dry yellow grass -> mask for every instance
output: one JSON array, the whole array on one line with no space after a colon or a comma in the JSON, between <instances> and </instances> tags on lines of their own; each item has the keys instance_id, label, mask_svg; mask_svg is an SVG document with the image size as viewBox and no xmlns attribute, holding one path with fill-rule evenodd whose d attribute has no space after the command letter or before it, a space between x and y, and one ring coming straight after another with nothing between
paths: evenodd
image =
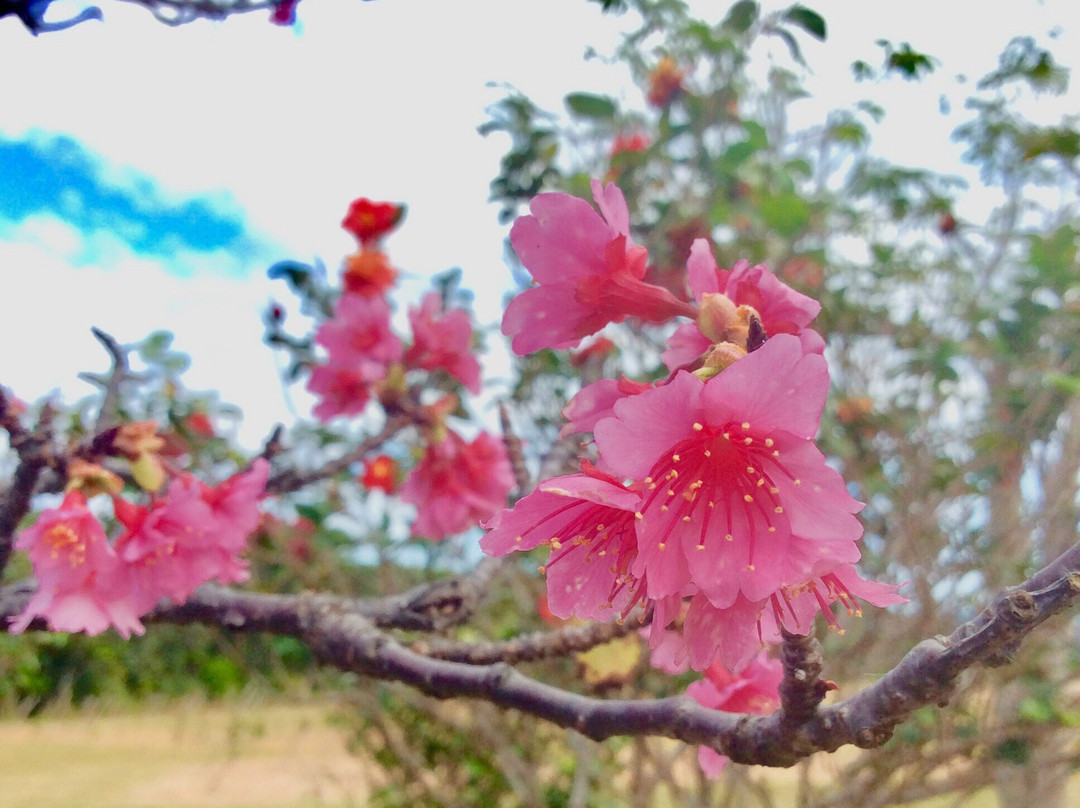
<instances>
[{"instance_id":1,"label":"dry yellow grass","mask_svg":"<svg viewBox=\"0 0 1080 808\"><path fill-rule=\"evenodd\" d=\"M5 808L358 808L367 804L369 793L382 779L375 763L347 752L345 732L332 724L333 704L272 704L231 701L222 703L174 702L161 707L119 711L84 711L25 720L0 720L0 804ZM777 771L767 775L777 806L795 805L794 771ZM991 790L983 790L962 803L965 808L993 808L997 803ZM909 808L942 808L957 805L955 798L945 797L912 804ZM1068 785L1072 804L1080 805L1080 780L1074 777ZM821 762L817 776L826 777L831 760Z\"/></svg>"},{"instance_id":2,"label":"dry yellow grass","mask_svg":"<svg viewBox=\"0 0 1080 808\"><path fill-rule=\"evenodd\" d=\"M311 808L364 806L376 773L371 764L347 752L344 733L328 723L333 708L325 705L252 705L226 704L174 704L164 708L122 713L82 713L0 723L0 802L7 808Z\"/></svg>"}]
</instances>

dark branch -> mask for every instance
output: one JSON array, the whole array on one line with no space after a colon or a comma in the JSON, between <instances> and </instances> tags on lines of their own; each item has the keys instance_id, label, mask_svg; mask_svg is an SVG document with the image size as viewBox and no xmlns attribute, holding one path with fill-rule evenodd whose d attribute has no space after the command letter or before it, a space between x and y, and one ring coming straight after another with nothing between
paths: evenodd
<instances>
[{"instance_id":1,"label":"dark branch","mask_svg":"<svg viewBox=\"0 0 1080 808\"><path fill-rule=\"evenodd\" d=\"M413 423L413 417L407 413L388 418L381 432L367 438L352 450L314 470L303 472L291 469L285 469L275 474L268 480L266 491L270 494L280 494L299 490L306 486L347 470L352 464L361 461L366 455L389 439L398 432Z\"/></svg>"},{"instance_id":2,"label":"dark branch","mask_svg":"<svg viewBox=\"0 0 1080 808\"><path fill-rule=\"evenodd\" d=\"M920 642L882 679L846 700L825 709L817 708L817 653L812 643L792 640L784 654L788 683L783 709L766 718L714 712L685 697L651 700L603 700L571 693L526 677L506 664L479 665L433 658L407 648L381 631L379 625L401 626L400 608L409 594L375 601L352 601L320 595L265 595L239 592L216 586L202 586L185 605L158 608L148 619L166 622L202 622L242 631L265 630L295 636L307 642L322 661L337 668L406 683L436 698L472 697L521 711L600 740L619 735L658 735L710 746L738 762L787 767L818 751L833 751L846 743L868 748L883 745L896 726L920 706L947 703L959 673L975 665L1001 665L1010 659L1026 634L1080 597L1080 547L1079 543L1027 581L998 595L987 609L949 635ZM11 617L23 610L33 588L25 582L0 589L0 617Z\"/></svg>"},{"instance_id":3,"label":"dark branch","mask_svg":"<svg viewBox=\"0 0 1080 808\"><path fill-rule=\"evenodd\" d=\"M36 427L31 433L22 426L4 390L0 387L0 427L7 431L11 448L18 454L19 461L11 483L0 495L0 574L5 569L11 554L15 531L23 517L29 512L31 500L40 476L49 463L49 451L52 441L52 427L53 409L47 404L43 407Z\"/></svg>"},{"instance_id":4,"label":"dark branch","mask_svg":"<svg viewBox=\"0 0 1080 808\"><path fill-rule=\"evenodd\" d=\"M410 649L428 657L477 665L488 665L500 662L511 664L563 656L585 651L638 630L649 623L645 615L640 619L632 617L622 622L600 623L566 626L553 631L539 631L501 642L457 642L434 637L421 639L411 644Z\"/></svg>"}]
</instances>

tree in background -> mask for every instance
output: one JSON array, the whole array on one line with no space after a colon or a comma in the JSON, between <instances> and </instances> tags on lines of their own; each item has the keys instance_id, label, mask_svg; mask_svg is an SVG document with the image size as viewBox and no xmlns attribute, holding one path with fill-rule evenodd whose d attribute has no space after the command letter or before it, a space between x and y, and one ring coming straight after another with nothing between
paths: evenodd
<instances>
[{"instance_id":1,"label":"tree in background","mask_svg":"<svg viewBox=\"0 0 1080 808\"><path fill-rule=\"evenodd\" d=\"M164 653L218 694L258 669L285 680L319 662L325 687L347 687L329 668L392 683L349 687L359 743L375 749L389 779L380 804L550 805L774 802L771 781L724 761L800 767L799 805L890 805L995 785L1005 806L1026 798L1063 806L1066 777L1077 759L1072 626L1061 617L1020 641L1076 598L1080 390L1076 204L1080 139L1073 119L1038 125L1017 113L1018 99L1065 90L1068 73L1038 41L1017 38L973 90L958 138L996 201L989 215L976 219L959 180L884 162L868 148L884 106L869 99L796 130L788 111L804 94L803 40L827 38L825 19L800 4L770 15L744 0L718 20L696 20L680 2L606 3L639 21L617 52L642 87L641 104L573 91L563 119L513 91L492 108L483 132L507 132L511 143L491 190L507 223L520 290L508 304L501 328L518 356L513 384L500 390L500 436L466 394L482 391L478 347L458 273L443 274L420 302L394 300L396 271L380 240L403 221L403 206L357 199L342 223L358 243L332 282L312 266L284 261L270 270L297 295L309 320L296 331L278 305L266 311L266 341L288 356L287 384L303 384L316 397L315 418L271 434L259 458L245 458L224 435L227 407L182 386L183 359L160 334L132 349L98 333L113 362L98 398L69 409L48 401L27 409L7 390L0 411L13 459L0 503L0 558L7 566L0 604L12 630L142 633L118 669L132 692L151 690ZM44 633L9 638L9 700L47 700L65 675L91 693L110 677L95 650L116 642ZM909 45L880 42L881 62L852 65L878 99L897 81L919 81L935 62ZM780 45L763 85L748 77L762 49ZM808 756L850 744L868 750L853 756ZM813 637L818 612L831 629L820 647ZM405 306L408 331L393 328L393 306ZM132 372L134 349L147 372Z\"/></svg>"}]
</instances>

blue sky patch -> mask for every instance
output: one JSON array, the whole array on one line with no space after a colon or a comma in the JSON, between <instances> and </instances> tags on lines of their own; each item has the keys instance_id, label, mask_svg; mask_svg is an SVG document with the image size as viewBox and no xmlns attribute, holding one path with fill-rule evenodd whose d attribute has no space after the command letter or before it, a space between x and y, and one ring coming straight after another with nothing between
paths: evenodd
<instances>
[{"instance_id":1,"label":"blue sky patch","mask_svg":"<svg viewBox=\"0 0 1080 808\"><path fill-rule=\"evenodd\" d=\"M224 248L235 258L254 255L257 247L246 233L242 215L227 194L186 197L168 196L153 178L124 166L119 172L70 136L39 134L24 140L12 140L0 135L0 223L18 224L32 215L53 215L84 232L107 231L129 245L133 251L148 256L170 258L180 249L206 253ZM110 172L120 181L107 179Z\"/></svg>"}]
</instances>

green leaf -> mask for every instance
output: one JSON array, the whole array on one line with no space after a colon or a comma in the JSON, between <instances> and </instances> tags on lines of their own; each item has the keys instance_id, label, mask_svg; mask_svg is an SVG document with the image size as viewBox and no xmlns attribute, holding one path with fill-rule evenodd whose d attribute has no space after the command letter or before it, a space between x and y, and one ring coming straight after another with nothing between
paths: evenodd
<instances>
[{"instance_id":1,"label":"green leaf","mask_svg":"<svg viewBox=\"0 0 1080 808\"><path fill-rule=\"evenodd\" d=\"M1018 715L1025 721L1044 724L1054 721L1056 717L1056 712L1051 704L1047 699L1032 695L1024 698L1018 706Z\"/></svg>"},{"instance_id":2,"label":"green leaf","mask_svg":"<svg viewBox=\"0 0 1080 808\"><path fill-rule=\"evenodd\" d=\"M571 93L565 97L565 105L573 114L583 117L602 119L609 119L614 117L617 111L617 107L615 101L609 97L587 93Z\"/></svg>"},{"instance_id":3,"label":"green leaf","mask_svg":"<svg viewBox=\"0 0 1080 808\"><path fill-rule=\"evenodd\" d=\"M141 358L147 362L154 362L162 357L172 344L173 338L173 333L166 331L155 331L146 338L138 347L138 352Z\"/></svg>"},{"instance_id":4,"label":"green leaf","mask_svg":"<svg viewBox=\"0 0 1080 808\"><path fill-rule=\"evenodd\" d=\"M728 147L720 157L717 165L727 172L732 172L760 149L752 141L747 140L734 143Z\"/></svg>"},{"instance_id":5,"label":"green leaf","mask_svg":"<svg viewBox=\"0 0 1080 808\"><path fill-rule=\"evenodd\" d=\"M796 39L789 31L782 29L777 29L774 33L784 41L788 48L793 60L804 67L806 63Z\"/></svg>"},{"instance_id":6,"label":"green leaf","mask_svg":"<svg viewBox=\"0 0 1080 808\"><path fill-rule=\"evenodd\" d=\"M996 759L1005 760L1018 765L1024 765L1028 763L1031 755L1030 743L1024 738L1013 737L1003 741L996 746L993 751L993 755Z\"/></svg>"},{"instance_id":7,"label":"green leaf","mask_svg":"<svg viewBox=\"0 0 1080 808\"><path fill-rule=\"evenodd\" d=\"M1075 395L1080 394L1080 376L1074 376L1052 373L1046 375L1044 378L1045 383L1055 388L1068 395Z\"/></svg>"},{"instance_id":8,"label":"green leaf","mask_svg":"<svg viewBox=\"0 0 1080 808\"><path fill-rule=\"evenodd\" d=\"M764 126L754 121L743 121L742 125L748 136L748 142L758 149L765 148L768 144L768 140L767 133Z\"/></svg>"},{"instance_id":9,"label":"green leaf","mask_svg":"<svg viewBox=\"0 0 1080 808\"><path fill-rule=\"evenodd\" d=\"M816 12L804 6L796 5L788 9L783 15L784 19L801 28L812 36L821 41L825 41L827 36L827 30L824 18Z\"/></svg>"},{"instance_id":10,"label":"green leaf","mask_svg":"<svg viewBox=\"0 0 1080 808\"><path fill-rule=\"evenodd\" d=\"M737 33L743 33L751 27L757 19L759 11L758 4L752 0L741 0L732 6L722 25Z\"/></svg>"},{"instance_id":11,"label":"green leaf","mask_svg":"<svg viewBox=\"0 0 1080 808\"><path fill-rule=\"evenodd\" d=\"M795 193L783 193L761 199L761 212L767 226L772 230L785 237L794 237L800 232L808 220L810 213L810 207L808 203Z\"/></svg>"}]
</instances>

